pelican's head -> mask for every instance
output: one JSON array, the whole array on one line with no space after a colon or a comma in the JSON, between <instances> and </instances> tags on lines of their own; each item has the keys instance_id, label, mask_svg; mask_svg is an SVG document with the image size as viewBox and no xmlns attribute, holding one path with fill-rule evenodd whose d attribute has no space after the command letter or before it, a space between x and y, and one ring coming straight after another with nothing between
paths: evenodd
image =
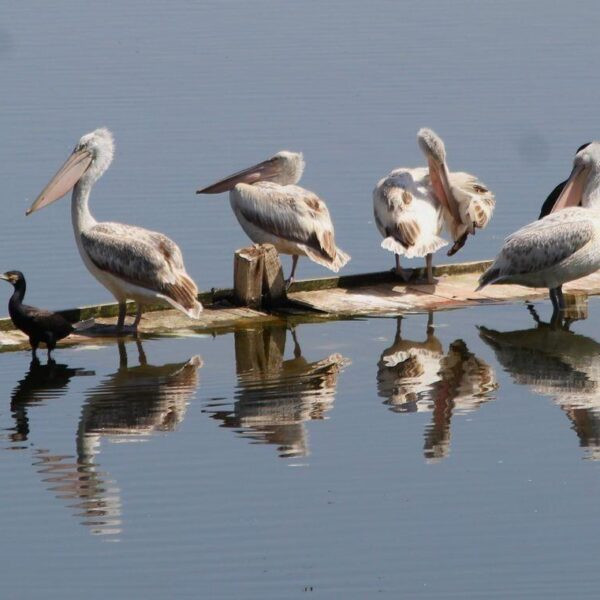
<instances>
[{"instance_id":1,"label":"pelican's head","mask_svg":"<svg viewBox=\"0 0 600 600\"><path fill-rule=\"evenodd\" d=\"M417 135L417 139L419 146L425 155L428 161L430 179L433 192L438 201L445 210L450 214L457 225L461 223L458 204L451 186L449 173L446 162L446 152L444 144L442 140L433 130L426 128L421 128Z\"/></svg>"},{"instance_id":2,"label":"pelican's head","mask_svg":"<svg viewBox=\"0 0 600 600\"><path fill-rule=\"evenodd\" d=\"M305 165L302 153L298 153L284 150L279 152L269 159L238 172L197 191L198 194L218 194L233 189L238 183L252 184L261 181L268 181L282 185L292 185L299 181L303 173Z\"/></svg>"},{"instance_id":3,"label":"pelican's head","mask_svg":"<svg viewBox=\"0 0 600 600\"><path fill-rule=\"evenodd\" d=\"M444 142L434 131L428 128L421 128L417 135L417 140L420 148L427 158L434 160L439 164L445 164L446 160L446 154Z\"/></svg>"},{"instance_id":4,"label":"pelican's head","mask_svg":"<svg viewBox=\"0 0 600 600\"><path fill-rule=\"evenodd\" d=\"M112 161L114 154L114 140L111 132L105 128L100 128L82 136L69 157L38 196L26 213L28 215L44 207L61 198L80 182L91 184L97 180L106 170Z\"/></svg>"},{"instance_id":5,"label":"pelican's head","mask_svg":"<svg viewBox=\"0 0 600 600\"><path fill-rule=\"evenodd\" d=\"M586 206L600 207L600 142L594 141L580 147L574 158L572 171L553 207L552 212L568 207L581 205Z\"/></svg>"}]
</instances>

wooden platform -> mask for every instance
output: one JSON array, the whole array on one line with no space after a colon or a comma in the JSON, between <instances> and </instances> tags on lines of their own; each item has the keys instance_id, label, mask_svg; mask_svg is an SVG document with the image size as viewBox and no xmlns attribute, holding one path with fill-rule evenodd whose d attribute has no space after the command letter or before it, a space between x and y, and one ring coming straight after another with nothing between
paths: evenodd
<instances>
[{"instance_id":1,"label":"wooden platform","mask_svg":"<svg viewBox=\"0 0 600 600\"><path fill-rule=\"evenodd\" d=\"M418 278L406 284L390 273L377 273L372 284L366 276L363 284L354 285L355 281L339 282L330 288L326 283L322 288L302 291L294 291L287 296L290 301L300 306L339 316L395 314L405 312L417 312L446 309L477 304L504 302L541 298L548 298L548 290L543 288L529 288L517 285L506 285L488 286L479 292L475 290L480 275L492 261L437 267L434 271L437 281L434 285L419 282ZM571 296L566 298L572 305L577 303L574 296L600 294L600 272L562 286L564 291Z\"/></svg>"},{"instance_id":2,"label":"wooden platform","mask_svg":"<svg viewBox=\"0 0 600 600\"><path fill-rule=\"evenodd\" d=\"M491 261L436 266L433 271L437 281L434 285L423 283L424 269L414 269L410 282L404 283L391 271L299 281L291 285L285 303L263 310L234 306L234 290L214 290L198 295L205 308L199 320L192 320L173 310L158 306L145 313L138 330L142 336L213 334L226 332L261 322L279 322L291 318L299 322L372 315L412 313L489 303L506 302L549 297L547 290L529 288L513 285L491 286L479 292L474 291L480 274L488 267ZM112 343L116 336L115 326L118 306L113 303L70 309L60 312L72 321L95 318L97 324L91 329L63 340L60 345ZM567 301L576 318L585 318L585 302L588 295L600 294L600 272L564 286ZM0 318L0 352L29 348L25 335L15 330L9 318ZM135 314L135 303L128 303L128 314Z\"/></svg>"}]
</instances>

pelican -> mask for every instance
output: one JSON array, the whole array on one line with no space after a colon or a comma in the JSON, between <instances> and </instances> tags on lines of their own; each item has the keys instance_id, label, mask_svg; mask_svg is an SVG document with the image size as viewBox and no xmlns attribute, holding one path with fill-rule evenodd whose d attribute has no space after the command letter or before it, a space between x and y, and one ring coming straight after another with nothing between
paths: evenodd
<instances>
[{"instance_id":1,"label":"pelican","mask_svg":"<svg viewBox=\"0 0 600 600\"><path fill-rule=\"evenodd\" d=\"M244 231L252 241L258 244L268 243L274 245L279 253L292 255L292 270L287 282L288 287L293 282L299 256L306 256L311 260L336 272L350 260L350 256L336 246L334 236L334 228L326 204L316 194L296 185L303 173L305 164L302 154L288 151L280 151L268 160L247 168L198 191L197 194L216 194L229 191L230 203L234 213Z\"/></svg>"},{"instance_id":2,"label":"pelican","mask_svg":"<svg viewBox=\"0 0 600 600\"><path fill-rule=\"evenodd\" d=\"M137 313L132 327L135 331L141 319L143 306L158 301L165 301L191 318L197 319L203 306L197 301L197 286L186 272L180 248L171 240L162 234L133 226L109 222L98 223L89 210L88 201L92 186L102 175L113 161L114 143L112 134L108 129L100 128L81 137L72 153L27 211L28 215L63 197L68 191L73 190L71 208L73 228L78 249L85 265L94 277L111 292L119 304L118 329L122 329L124 325L127 298L137 302Z\"/></svg>"},{"instance_id":3,"label":"pelican","mask_svg":"<svg viewBox=\"0 0 600 600\"><path fill-rule=\"evenodd\" d=\"M507 237L501 250L494 262L480 277L477 291L490 284L514 283L530 287L548 287L554 311L553 318L557 319L561 310L565 307L562 289L564 283L586 276L600 268L600 209L579 207L591 205L600 197L600 143L594 142L576 154L572 172L555 204L556 211L524 227Z\"/></svg>"},{"instance_id":4,"label":"pelican","mask_svg":"<svg viewBox=\"0 0 600 600\"><path fill-rule=\"evenodd\" d=\"M494 194L480 181L473 175L463 172L450 172L446 163L446 153L445 146L442 140L433 130L424 128L418 132L418 142L428 161L431 186L436 197L442 206L443 216L445 225L452 237L454 244L448 252L449 257L454 254L463 247L469 234L475 235L475 228L485 228L491 219L495 205Z\"/></svg>"},{"instance_id":5,"label":"pelican","mask_svg":"<svg viewBox=\"0 0 600 600\"><path fill-rule=\"evenodd\" d=\"M546 216L552 212L561 208L562 207L555 207L558 198L562 192L568 180L564 180L555 187L546 199L542 206L538 219L540 219ZM577 151L576 154L589 146L591 141L580 146Z\"/></svg>"},{"instance_id":6,"label":"pelican","mask_svg":"<svg viewBox=\"0 0 600 600\"><path fill-rule=\"evenodd\" d=\"M397 274L407 281L409 275L400 267L400 255L409 258L426 256L427 281L432 284L433 280L432 254L449 242L438 236L446 223L455 243L447 255L452 255L463 246L469 233L474 233L475 227L485 227L491 217L494 206L494 195L473 176L462 172L450 173L447 168L443 141L430 129L422 128L417 135L417 140L428 161L428 168L396 168L378 182L373 192L373 207L376 226L384 238L381 247L395 253Z\"/></svg>"}]
</instances>

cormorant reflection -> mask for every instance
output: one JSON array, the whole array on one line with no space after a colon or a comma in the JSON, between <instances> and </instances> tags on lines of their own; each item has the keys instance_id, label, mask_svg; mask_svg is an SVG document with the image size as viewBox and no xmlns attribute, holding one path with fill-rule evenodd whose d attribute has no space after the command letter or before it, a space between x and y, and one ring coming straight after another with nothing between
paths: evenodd
<instances>
[{"instance_id":1,"label":"cormorant reflection","mask_svg":"<svg viewBox=\"0 0 600 600\"><path fill-rule=\"evenodd\" d=\"M120 490L105 472L99 470L96 458L100 450L102 440L118 442L140 440L156 431L173 431L184 418L188 402L195 392L198 384L197 370L202 364L200 357L194 356L187 362L157 366L148 365L140 340L136 341L140 365L135 367L128 367L125 343L121 339L118 343L119 353L119 369L86 394L76 435L76 463L72 463L72 456L51 455L48 451L38 451L40 473L44 474L44 481L51 484L50 490L56 492L59 498L69 502L68 506L76 509L76 515L96 534L117 536L121 530L121 512Z\"/></svg>"},{"instance_id":2,"label":"cormorant reflection","mask_svg":"<svg viewBox=\"0 0 600 600\"><path fill-rule=\"evenodd\" d=\"M580 446L586 449L586 457L595 460L600 459L600 343L589 337L571 332L568 327L558 327L554 324L541 322L533 306L528 306L537 325L533 328L500 332L481 326L479 330L481 338L494 350L498 361L511 376L516 383L529 386L535 393L552 397L568 417L580 441Z\"/></svg>"},{"instance_id":3,"label":"cormorant reflection","mask_svg":"<svg viewBox=\"0 0 600 600\"><path fill-rule=\"evenodd\" d=\"M475 410L483 403L491 399L490 392L498 387L493 369L469 351L464 341L459 339L451 343L446 354L439 339L434 335L433 315L430 311L428 317L425 341L404 340L401 334L402 317L397 317L397 328L393 345L383 351L378 364L377 382L379 395L392 411L401 413L426 411L432 413L432 422L425 430L424 455L427 460L437 460L445 457L449 454L451 420L454 414L464 414Z\"/></svg>"},{"instance_id":4,"label":"cormorant reflection","mask_svg":"<svg viewBox=\"0 0 600 600\"><path fill-rule=\"evenodd\" d=\"M235 331L236 370L238 379L233 411L213 411L211 417L222 421L224 427L240 429L240 434L257 442L277 445L280 457L304 456L309 454L305 421L325 418L325 413L332 409L339 371L350 362L339 354L333 354L319 361L309 362L303 357L295 331L291 332L294 347L292 359L284 360L287 328L279 326L268 326L261 328Z\"/></svg>"},{"instance_id":5,"label":"cormorant reflection","mask_svg":"<svg viewBox=\"0 0 600 600\"><path fill-rule=\"evenodd\" d=\"M11 441L16 442L27 441L29 434L29 427L28 408L32 406L41 405L48 401L61 396L65 394L68 384L72 377L79 376L94 376L95 372L79 368L71 368L64 364L57 363L53 360L49 360L46 364L41 364L38 359L33 359L26 374L16 385L11 395L10 408L15 424L10 437Z\"/></svg>"}]
</instances>

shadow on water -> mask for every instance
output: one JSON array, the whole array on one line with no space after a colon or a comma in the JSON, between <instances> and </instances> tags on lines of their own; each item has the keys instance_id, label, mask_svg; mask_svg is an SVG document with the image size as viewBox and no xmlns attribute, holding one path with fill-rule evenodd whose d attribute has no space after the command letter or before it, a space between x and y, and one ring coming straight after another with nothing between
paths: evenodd
<instances>
[{"instance_id":1,"label":"shadow on water","mask_svg":"<svg viewBox=\"0 0 600 600\"><path fill-rule=\"evenodd\" d=\"M185 416L187 405L198 385L198 370L202 365L201 357L195 356L186 362L154 366L148 364L141 342L136 340L139 362L139 366L129 367L125 343L121 339L118 343L119 357L119 369L96 386L87 391L75 437L76 456L56 454L47 449L36 449L34 465L51 491L67 504L90 530L94 534L108 535L110 539L117 540L122 528L122 512L119 488L106 472L101 471L97 462L103 440L114 442L140 441L156 431L173 431ZM29 385L23 385L28 379L29 375L17 386L14 396L20 389L20 405L24 406L35 401L41 391L49 387L45 378L29 379ZM20 414L16 417L17 431L28 432L27 417ZM59 385L65 386L69 377L65 373ZM79 370L72 369L74 375Z\"/></svg>"},{"instance_id":2,"label":"shadow on water","mask_svg":"<svg viewBox=\"0 0 600 600\"><path fill-rule=\"evenodd\" d=\"M235 348L237 383L233 410L207 410L213 418L221 421L223 427L237 429L239 435L258 443L272 444L277 446L280 457L308 456L309 447L304 423L309 420L322 420L333 405L339 373L350 361L339 354L332 354L321 360L310 362L303 356L295 330L290 331L293 344L293 357L284 361L285 347L288 329L281 326L267 326L255 329L239 330L235 332Z\"/></svg>"},{"instance_id":3,"label":"shadow on water","mask_svg":"<svg viewBox=\"0 0 600 600\"><path fill-rule=\"evenodd\" d=\"M481 326L479 330L480 336L495 352L497 360L517 384L529 386L535 393L552 397L569 419L582 447L586 449L586 458L600 460L600 343L589 337L571 332L567 327L560 327L540 321L534 309L530 305L529 309L537 325L528 329L501 332Z\"/></svg>"},{"instance_id":4,"label":"shadow on water","mask_svg":"<svg viewBox=\"0 0 600 600\"><path fill-rule=\"evenodd\" d=\"M428 318L425 341L404 340L401 333L402 317L397 317L397 327L394 343L383 352L378 363L377 383L379 396L385 399L384 403L393 411L398 413L431 412L433 417L424 434L424 455L426 460L434 461L442 459L449 455L451 422L454 415L472 412L482 404L492 399L491 392L499 387L493 369L469 351L464 341L459 339L451 343L446 354L439 339L434 334L433 315L430 311Z\"/></svg>"}]
</instances>

